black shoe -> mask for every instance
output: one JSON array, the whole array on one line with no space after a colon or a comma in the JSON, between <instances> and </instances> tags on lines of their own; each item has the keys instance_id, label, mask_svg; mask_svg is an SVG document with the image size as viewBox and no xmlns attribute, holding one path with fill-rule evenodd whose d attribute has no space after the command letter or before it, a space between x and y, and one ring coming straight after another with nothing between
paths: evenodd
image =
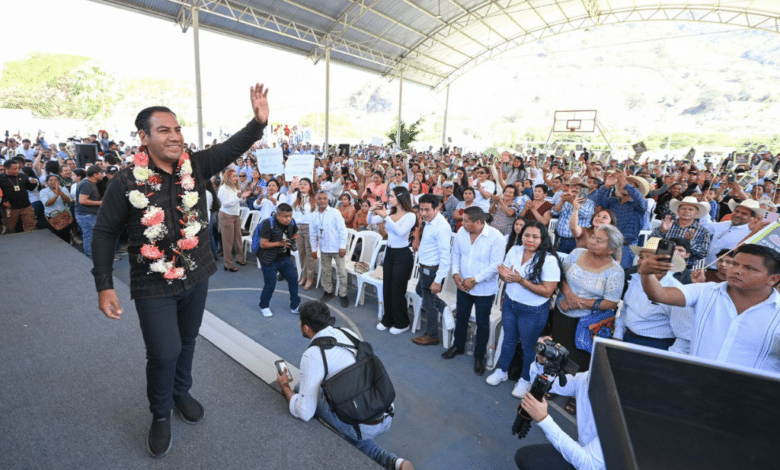
<instances>
[{"instance_id":1,"label":"black shoe","mask_svg":"<svg viewBox=\"0 0 780 470\"><path fill-rule=\"evenodd\" d=\"M335 297L333 293L325 292L324 292L323 296L320 299L321 302L327 302Z\"/></svg>"},{"instance_id":2,"label":"black shoe","mask_svg":"<svg viewBox=\"0 0 780 470\"><path fill-rule=\"evenodd\" d=\"M172 441L171 434L171 420L170 415L163 417L155 416L151 425L147 442L148 450L153 457L157 458L165 456L171 448Z\"/></svg>"},{"instance_id":3,"label":"black shoe","mask_svg":"<svg viewBox=\"0 0 780 470\"><path fill-rule=\"evenodd\" d=\"M482 359L476 359L475 357L474 366L474 371L478 376L482 376L484 374L485 370L485 361Z\"/></svg>"},{"instance_id":4,"label":"black shoe","mask_svg":"<svg viewBox=\"0 0 780 470\"><path fill-rule=\"evenodd\" d=\"M460 355L464 354L464 350L459 350L456 346L452 346L443 353L442 352L442 357L446 359L451 359L458 355Z\"/></svg>"},{"instance_id":5,"label":"black shoe","mask_svg":"<svg viewBox=\"0 0 780 470\"><path fill-rule=\"evenodd\" d=\"M340 303L343 308L345 308L349 307L349 301L348 296L344 295L346 296L340 297Z\"/></svg>"},{"instance_id":6,"label":"black shoe","mask_svg":"<svg viewBox=\"0 0 780 470\"><path fill-rule=\"evenodd\" d=\"M190 396L189 397L179 400L174 399L174 406L179 412L184 421L189 424L197 424L204 416L204 408L197 400Z\"/></svg>"}]
</instances>

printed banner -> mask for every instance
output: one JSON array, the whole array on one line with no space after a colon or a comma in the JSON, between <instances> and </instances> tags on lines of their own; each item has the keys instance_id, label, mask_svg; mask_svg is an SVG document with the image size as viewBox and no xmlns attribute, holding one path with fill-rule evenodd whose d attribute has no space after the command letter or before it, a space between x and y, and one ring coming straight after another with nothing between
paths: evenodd
<instances>
[{"instance_id":1,"label":"printed banner","mask_svg":"<svg viewBox=\"0 0 780 470\"><path fill-rule=\"evenodd\" d=\"M257 162L258 170L261 174L268 174L277 175L285 172L282 148L276 148L258 149L253 152Z\"/></svg>"}]
</instances>

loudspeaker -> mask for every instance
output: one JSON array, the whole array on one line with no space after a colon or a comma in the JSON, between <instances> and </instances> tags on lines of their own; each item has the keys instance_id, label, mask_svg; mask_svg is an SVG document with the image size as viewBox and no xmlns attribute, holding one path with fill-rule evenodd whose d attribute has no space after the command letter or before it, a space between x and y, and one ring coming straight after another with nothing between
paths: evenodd
<instances>
[{"instance_id":1,"label":"loudspeaker","mask_svg":"<svg viewBox=\"0 0 780 470\"><path fill-rule=\"evenodd\" d=\"M98 160L98 148L97 144L76 144L76 159L78 167L81 168L86 169L88 166L96 164Z\"/></svg>"}]
</instances>

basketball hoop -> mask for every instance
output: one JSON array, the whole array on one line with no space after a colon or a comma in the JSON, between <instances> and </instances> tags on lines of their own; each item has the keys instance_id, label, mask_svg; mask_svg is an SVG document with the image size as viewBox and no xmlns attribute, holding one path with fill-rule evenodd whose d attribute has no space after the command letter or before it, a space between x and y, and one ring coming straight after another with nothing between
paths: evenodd
<instances>
[{"instance_id":1,"label":"basketball hoop","mask_svg":"<svg viewBox=\"0 0 780 470\"><path fill-rule=\"evenodd\" d=\"M566 127L570 132L574 132L580 130L582 125L582 121L580 120L567 120L566 123Z\"/></svg>"}]
</instances>

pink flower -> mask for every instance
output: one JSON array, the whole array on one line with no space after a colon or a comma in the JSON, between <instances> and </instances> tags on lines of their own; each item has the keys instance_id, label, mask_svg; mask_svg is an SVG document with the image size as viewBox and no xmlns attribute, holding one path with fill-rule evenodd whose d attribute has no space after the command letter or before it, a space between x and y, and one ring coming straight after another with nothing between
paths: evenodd
<instances>
[{"instance_id":1,"label":"pink flower","mask_svg":"<svg viewBox=\"0 0 780 470\"><path fill-rule=\"evenodd\" d=\"M147 227L163 223L164 219L164 211L156 207L152 207L145 212L143 217L141 221L142 224Z\"/></svg>"},{"instance_id":2,"label":"pink flower","mask_svg":"<svg viewBox=\"0 0 780 470\"><path fill-rule=\"evenodd\" d=\"M193 178L189 175L185 175L181 180L181 184L184 189L188 191L190 191L195 188L195 183Z\"/></svg>"},{"instance_id":3,"label":"pink flower","mask_svg":"<svg viewBox=\"0 0 780 470\"><path fill-rule=\"evenodd\" d=\"M134 164L137 166L141 166L145 167L148 166L149 162L148 157L145 153L136 153L133 157Z\"/></svg>"},{"instance_id":4,"label":"pink flower","mask_svg":"<svg viewBox=\"0 0 780 470\"><path fill-rule=\"evenodd\" d=\"M193 249L197 246L199 241L197 237L191 237L189 238L183 238L178 240L177 243L178 247L182 250L189 250Z\"/></svg>"},{"instance_id":5,"label":"pink flower","mask_svg":"<svg viewBox=\"0 0 780 470\"><path fill-rule=\"evenodd\" d=\"M141 249L141 253L144 257L148 259L155 260L162 258L165 254L159 250L159 249L156 245L144 244Z\"/></svg>"},{"instance_id":6,"label":"pink flower","mask_svg":"<svg viewBox=\"0 0 780 470\"><path fill-rule=\"evenodd\" d=\"M178 267L172 267L163 275L166 280L170 280L181 279L184 277L184 268Z\"/></svg>"},{"instance_id":7,"label":"pink flower","mask_svg":"<svg viewBox=\"0 0 780 470\"><path fill-rule=\"evenodd\" d=\"M152 174L147 180L147 182L151 185L158 185L162 184L162 182L161 177L157 174Z\"/></svg>"}]
</instances>

